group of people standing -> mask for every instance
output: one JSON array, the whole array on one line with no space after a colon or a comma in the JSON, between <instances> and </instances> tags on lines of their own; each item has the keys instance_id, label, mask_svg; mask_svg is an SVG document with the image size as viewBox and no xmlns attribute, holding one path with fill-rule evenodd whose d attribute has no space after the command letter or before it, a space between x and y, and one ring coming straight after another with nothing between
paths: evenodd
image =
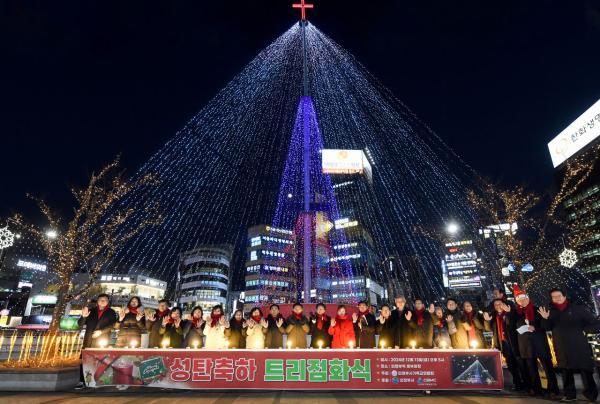
<instances>
[{"instance_id":1,"label":"group of people standing","mask_svg":"<svg viewBox=\"0 0 600 404\"><path fill-rule=\"evenodd\" d=\"M260 307L251 308L247 320L239 309L228 320L221 305L214 306L206 319L201 307L194 307L185 319L179 306L169 309L168 301L162 299L154 312L144 314L139 297L131 297L127 307L118 314L109 306L109 296L104 294L98 296L96 309L83 308L79 326L85 325L84 347L98 347L110 340L113 328L119 330L115 347L140 347L142 333L147 332L149 336L148 347L197 348L219 349L230 348L263 349L296 348L372 349L377 348L450 348L457 349L490 348L501 351L513 379L514 389L527 391L530 395L547 394L552 398L558 396L559 390L546 331L551 331L558 365L562 372L565 401L575 400L574 372L581 372L586 399L595 400L598 394L593 375L594 364L590 346L585 335L585 331L597 331L600 324L587 308L569 303L563 290L553 289L550 293L551 302L548 308L535 306L529 296L515 285L514 292L516 304L508 300L502 288L494 289L493 301L486 311L476 309L470 301L463 301L461 309L457 300L452 298L445 299L445 307L425 304L423 299L414 299L412 310L403 296L396 297L394 308L386 304L381 306L377 318L366 302L360 302L351 315L345 305L338 306L335 317L328 317L325 304L317 303L315 312L307 316L301 303L296 303L290 316L284 319L277 304L272 304L266 317ZM547 381L546 392L542 388L538 367L543 368ZM483 338L486 331L492 338ZM284 334L287 341L284 347Z\"/></svg>"}]
</instances>

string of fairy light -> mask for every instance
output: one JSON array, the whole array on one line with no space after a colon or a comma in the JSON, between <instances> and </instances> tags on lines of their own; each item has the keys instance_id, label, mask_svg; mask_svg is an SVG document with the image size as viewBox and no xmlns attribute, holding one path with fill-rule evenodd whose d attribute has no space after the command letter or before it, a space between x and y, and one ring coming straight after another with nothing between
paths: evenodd
<instances>
[{"instance_id":1,"label":"string of fairy light","mask_svg":"<svg viewBox=\"0 0 600 404\"><path fill-rule=\"evenodd\" d=\"M291 229L297 216L293 209L284 208L290 194L301 195L298 185L302 183L288 167L290 159L296 159L297 112L302 93L302 44L300 27L295 24L261 52L174 136L137 171L136 178L152 173L159 183L154 187L135 190L120 201L121 206L157 205L161 207L161 225L145 228L115 255L105 270L115 272L143 272L171 283L175 282L181 253L201 245L227 243L234 245L232 289L243 289L244 266L247 229L255 224L275 224ZM354 205L372 236L378 258L400 257L400 267L391 272L376 271L376 281L383 283L412 281L413 292L431 300L438 299L445 294L441 278L439 242L423 235L416 228L443 229L448 222L456 222L466 229L477 229L481 223L468 200L467 189L476 187L474 173L437 135L375 78L348 52L310 23L306 30L310 95L314 104L313 139L329 149L367 149L373 168L373 183L356 195L345 194L343 199ZM331 179L314 172L316 190L325 194L333 201ZM334 270L339 277L351 276L348 262L341 260ZM328 207L331 218L339 217L341 208L334 202ZM340 238L335 244L347 244Z\"/></svg>"}]
</instances>

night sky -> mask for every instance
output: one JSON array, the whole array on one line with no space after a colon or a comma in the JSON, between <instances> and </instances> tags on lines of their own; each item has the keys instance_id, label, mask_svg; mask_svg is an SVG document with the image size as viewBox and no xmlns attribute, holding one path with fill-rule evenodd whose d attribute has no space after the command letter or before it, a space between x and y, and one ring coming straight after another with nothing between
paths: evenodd
<instances>
[{"instance_id":1,"label":"night sky","mask_svg":"<svg viewBox=\"0 0 600 404\"><path fill-rule=\"evenodd\" d=\"M289 0L210 1L142 0L46 2L7 0L0 3L0 135L2 169L0 173L0 217L15 211L32 212L32 204L24 198L27 192L43 197L66 211L73 204L67 187L84 183L90 173L122 152L125 167L132 172L165 143L263 48L298 20ZM540 190L551 185L553 171L546 144L600 97L600 1L544 1L368 1L314 0L316 7L308 17L321 30L352 53L401 100L435 130L467 163L483 174L508 184L526 183Z\"/></svg>"}]
</instances>

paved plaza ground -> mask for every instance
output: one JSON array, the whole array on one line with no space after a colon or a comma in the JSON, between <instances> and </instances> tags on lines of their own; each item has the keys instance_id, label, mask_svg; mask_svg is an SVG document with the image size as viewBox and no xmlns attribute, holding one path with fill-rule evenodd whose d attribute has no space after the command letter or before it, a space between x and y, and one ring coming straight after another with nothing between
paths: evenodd
<instances>
[{"instance_id":1,"label":"paved plaza ground","mask_svg":"<svg viewBox=\"0 0 600 404\"><path fill-rule=\"evenodd\" d=\"M491 403L498 404L514 404L523 402L532 403L549 403L550 401L506 393L475 393L469 394L447 393L434 393L426 397L423 393L395 392L285 392L258 393L252 392L213 392L207 393L195 391L131 391L121 392L83 391L55 393L9 393L3 396L0 401L4 404L27 403L35 404L39 403L66 404L82 403L113 404L184 404L192 403L213 404L252 404L289 403L332 404L370 404L406 402L407 403L430 404L481 404Z\"/></svg>"}]
</instances>

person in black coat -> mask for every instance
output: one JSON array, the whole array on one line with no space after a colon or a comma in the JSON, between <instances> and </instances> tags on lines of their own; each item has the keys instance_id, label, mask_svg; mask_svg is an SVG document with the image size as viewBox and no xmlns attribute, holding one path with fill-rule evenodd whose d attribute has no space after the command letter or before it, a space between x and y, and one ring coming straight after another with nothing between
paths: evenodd
<instances>
[{"instance_id":1,"label":"person in black coat","mask_svg":"<svg viewBox=\"0 0 600 404\"><path fill-rule=\"evenodd\" d=\"M310 320L311 348L319 348L319 340L321 343L321 348L331 348L331 336L328 332L331 322L331 318L326 313L326 306L322 303L318 303L316 306L316 313L312 314Z\"/></svg>"},{"instance_id":2,"label":"person in black coat","mask_svg":"<svg viewBox=\"0 0 600 404\"><path fill-rule=\"evenodd\" d=\"M542 327L542 318L537 309L526 294L515 284L514 289L514 293L517 303L515 312L517 330L521 328L527 328L526 332L518 333L518 344L521 359L525 362L527 369L531 386L530 395L543 394L538 368L538 359L543 367L546 375L548 386L548 390L551 399L556 399L559 393L558 385L555 371L552 362L551 354L547 338L546 332Z\"/></svg>"},{"instance_id":3,"label":"person in black coat","mask_svg":"<svg viewBox=\"0 0 600 404\"><path fill-rule=\"evenodd\" d=\"M379 347L385 349L390 348L394 348L395 344L394 342L396 333L395 324L391 317L391 310L389 305L385 304L381 306L379 319L378 317L377 322L377 334L379 335L379 339L378 343Z\"/></svg>"},{"instance_id":4,"label":"person in black coat","mask_svg":"<svg viewBox=\"0 0 600 404\"><path fill-rule=\"evenodd\" d=\"M593 377L594 362L590 345L587 340L585 332L598 332L599 322L586 307L573 304L568 301L563 290L554 288L550 291L551 303L550 311L541 306L538 311L542 318L542 328L552 332L553 342L558 363L558 367L562 369L563 387L566 400L576 400L576 392L574 378L574 372L580 372L584 387L583 395L589 400L595 401L598 395L597 387Z\"/></svg>"},{"instance_id":5,"label":"person in black coat","mask_svg":"<svg viewBox=\"0 0 600 404\"><path fill-rule=\"evenodd\" d=\"M230 327L225 330L225 335L228 340L228 347L234 349L234 348L241 349L246 349L246 341L247 333L246 335L247 324L244 318L242 310L238 309L234 313L230 320Z\"/></svg>"},{"instance_id":6,"label":"person in black coat","mask_svg":"<svg viewBox=\"0 0 600 404\"><path fill-rule=\"evenodd\" d=\"M468 339L469 347L483 349L487 347L483 336L484 326L484 320L482 315L476 311L470 301L463 301L463 310L462 317L457 325L458 327L462 327L466 331Z\"/></svg>"},{"instance_id":7,"label":"person in black coat","mask_svg":"<svg viewBox=\"0 0 600 404\"><path fill-rule=\"evenodd\" d=\"M511 307L503 302L502 299L494 299L494 314L484 313L484 326L486 331L493 331L492 348L500 351L505 358L508 369L512 376L513 380L514 389L519 390L529 390L529 386L527 374L524 370L524 365L520 358L520 353L518 345L517 331L515 327L516 323L515 312Z\"/></svg>"},{"instance_id":8,"label":"person in black coat","mask_svg":"<svg viewBox=\"0 0 600 404\"><path fill-rule=\"evenodd\" d=\"M413 314L406 306L406 299L402 296L395 297L395 304L396 308L392 311L390 318L395 330L394 343L394 348L406 348L410 346L410 342L413 338L413 332L409 324Z\"/></svg>"},{"instance_id":9,"label":"person in black coat","mask_svg":"<svg viewBox=\"0 0 600 404\"><path fill-rule=\"evenodd\" d=\"M269 310L269 314L266 319L268 325L266 330L264 347L268 349L274 349L283 348L283 336L285 333L285 329L287 326L280 312L280 307L276 304L272 304Z\"/></svg>"},{"instance_id":10,"label":"person in black coat","mask_svg":"<svg viewBox=\"0 0 600 404\"><path fill-rule=\"evenodd\" d=\"M374 315L370 313L368 303L362 300L358 305L359 313L353 313L352 317L356 339L356 348L371 349L376 348L376 341L375 337L376 329L376 320Z\"/></svg>"},{"instance_id":11,"label":"person in black coat","mask_svg":"<svg viewBox=\"0 0 600 404\"><path fill-rule=\"evenodd\" d=\"M416 298L414 302L414 312L409 325L413 330L415 347L429 349L433 348L433 324L434 320L432 316L434 313L435 308L433 304L427 309L422 299Z\"/></svg>"},{"instance_id":12,"label":"person in black coat","mask_svg":"<svg viewBox=\"0 0 600 404\"><path fill-rule=\"evenodd\" d=\"M169 303L167 299L162 299L158 301L158 307L154 313L149 313L146 317L145 325L148 332L148 348L156 348L161 346L162 338L160 331L162 322L164 318L170 316Z\"/></svg>"},{"instance_id":13,"label":"person in black coat","mask_svg":"<svg viewBox=\"0 0 600 404\"><path fill-rule=\"evenodd\" d=\"M102 345L107 346L111 344L111 334L118 317L115 311L109 307L109 296L106 294L100 294L97 299L97 307L92 309L88 308L87 306L82 309L82 314L78 321L80 327L85 325L86 329L83 342L83 348L96 348Z\"/></svg>"}]
</instances>

